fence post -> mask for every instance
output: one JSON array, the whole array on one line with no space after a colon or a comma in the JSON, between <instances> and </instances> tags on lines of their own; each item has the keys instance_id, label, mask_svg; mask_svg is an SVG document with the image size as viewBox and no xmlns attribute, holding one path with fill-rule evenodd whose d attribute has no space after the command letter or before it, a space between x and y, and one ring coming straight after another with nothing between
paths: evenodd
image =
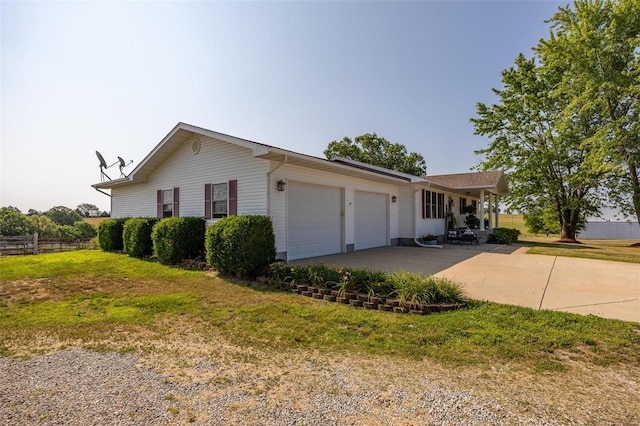
<instances>
[{"instance_id":1,"label":"fence post","mask_svg":"<svg viewBox=\"0 0 640 426\"><path fill-rule=\"evenodd\" d=\"M39 233L35 232L33 238L33 254L36 255L37 255L39 251L38 240L38 234Z\"/></svg>"}]
</instances>

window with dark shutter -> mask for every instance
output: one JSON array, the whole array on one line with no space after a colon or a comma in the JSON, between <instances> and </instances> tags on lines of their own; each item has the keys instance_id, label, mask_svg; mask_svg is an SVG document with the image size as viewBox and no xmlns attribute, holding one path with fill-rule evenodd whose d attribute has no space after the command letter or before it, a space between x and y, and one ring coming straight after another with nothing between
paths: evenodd
<instances>
[{"instance_id":1,"label":"window with dark shutter","mask_svg":"<svg viewBox=\"0 0 640 426\"><path fill-rule=\"evenodd\" d=\"M217 183L205 184L205 219L221 218L237 214L237 180L230 180L225 183Z\"/></svg>"},{"instance_id":2,"label":"window with dark shutter","mask_svg":"<svg viewBox=\"0 0 640 426\"><path fill-rule=\"evenodd\" d=\"M179 215L179 188L175 188L166 190L157 190L157 218L178 217Z\"/></svg>"}]
</instances>

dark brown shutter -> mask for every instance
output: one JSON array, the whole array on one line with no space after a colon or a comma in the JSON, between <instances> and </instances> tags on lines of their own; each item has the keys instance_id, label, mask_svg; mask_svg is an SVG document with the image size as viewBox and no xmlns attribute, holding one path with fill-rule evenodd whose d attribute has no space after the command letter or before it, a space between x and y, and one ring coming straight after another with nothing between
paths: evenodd
<instances>
[{"instance_id":1,"label":"dark brown shutter","mask_svg":"<svg viewBox=\"0 0 640 426\"><path fill-rule=\"evenodd\" d=\"M204 215L205 219L211 219L212 215L211 208L212 210L211 196L212 198L212 190L211 186L213 186L209 183L204 185L204 204L205 202L204 211Z\"/></svg>"},{"instance_id":2,"label":"dark brown shutter","mask_svg":"<svg viewBox=\"0 0 640 426\"><path fill-rule=\"evenodd\" d=\"M179 217L179 187L174 187L173 192L173 217Z\"/></svg>"},{"instance_id":3,"label":"dark brown shutter","mask_svg":"<svg viewBox=\"0 0 640 426\"><path fill-rule=\"evenodd\" d=\"M163 215L163 194L162 190L157 190L157 218L162 219Z\"/></svg>"},{"instance_id":4,"label":"dark brown shutter","mask_svg":"<svg viewBox=\"0 0 640 426\"><path fill-rule=\"evenodd\" d=\"M424 188L422 191L422 219L425 219L426 217L426 191Z\"/></svg>"},{"instance_id":5,"label":"dark brown shutter","mask_svg":"<svg viewBox=\"0 0 640 426\"><path fill-rule=\"evenodd\" d=\"M228 216L237 215L237 180L229 180L228 183Z\"/></svg>"}]
</instances>

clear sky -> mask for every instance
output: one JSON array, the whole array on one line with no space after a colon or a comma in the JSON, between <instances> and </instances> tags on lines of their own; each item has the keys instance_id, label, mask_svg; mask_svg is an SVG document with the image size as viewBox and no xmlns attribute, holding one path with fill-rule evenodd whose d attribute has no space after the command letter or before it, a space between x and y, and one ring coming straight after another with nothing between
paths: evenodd
<instances>
[{"instance_id":1,"label":"clear sky","mask_svg":"<svg viewBox=\"0 0 640 426\"><path fill-rule=\"evenodd\" d=\"M25 212L30 208L44 211L58 204L74 208L81 203L95 203L102 211L110 208L109 198L89 186L101 180L95 150L100 151L110 165L119 156L135 162L125 170L131 171L179 121L263 143L319 157L330 141L372 132L425 156L428 174L461 173L478 163L473 151L485 147L488 141L472 133L476 102L494 102L491 88L500 86L500 72L511 65L520 51L531 57L531 48L549 34L547 19L568 1L328 2L20 2L0 1L1 29L0 206L14 205ZM111 177L118 177L117 166L109 170Z\"/></svg>"}]
</instances>

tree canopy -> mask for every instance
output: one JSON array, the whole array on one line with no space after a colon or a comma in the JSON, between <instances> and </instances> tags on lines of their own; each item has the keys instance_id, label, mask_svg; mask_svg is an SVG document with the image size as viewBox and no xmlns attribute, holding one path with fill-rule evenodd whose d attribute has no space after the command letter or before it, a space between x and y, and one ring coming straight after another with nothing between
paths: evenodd
<instances>
[{"instance_id":1,"label":"tree canopy","mask_svg":"<svg viewBox=\"0 0 640 426\"><path fill-rule=\"evenodd\" d=\"M637 184L640 128L638 122L638 72L640 3L633 0L618 1L576 1L573 8L562 8L550 19L551 27L549 39L540 41L531 60L519 54L514 66L502 72L503 89L493 89L500 101L490 106L481 103L477 104L477 117L472 119L476 134L489 137L489 146L475 153L485 156L480 168L485 170L504 169L509 175L511 194L507 201L509 205L532 215L552 211L556 216L563 238L574 239L587 215L597 213L607 199L621 198L638 188L638 209L640 213L640 188ZM628 173L621 175L625 167Z\"/></svg>"},{"instance_id":2,"label":"tree canopy","mask_svg":"<svg viewBox=\"0 0 640 426\"><path fill-rule=\"evenodd\" d=\"M67 207L63 206L55 206L45 213L46 217L47 216L59 225L72 225L77 222L82 221L82 216L75 211Z\"/></svg>"},{"instance_id":3,"label":"tree canopy","mask_svg":"<svg viewBox=\"0 0 640 426\"><path fill-rule=\"evenodd\" d=\"M42 215L34 214L28 215L22 214L19 210L12 207L4 207L0 209L0 235L5 236L22 236L31 235L36 231L40 237L47 238L91 238L95 237L97 233L95 227L89 223L81 219L70 224L60 224L51 219L50 215ZM71 209L61 206L48 210L58 213L62 212L59 217L65 218L67 212L73 212L65 220L69 222L77 213Z\"/></svg>"},{"instance_id":4,"label":"tree canopy","mask_svg":"<svg viewBox=\"0 0 640 426\"><path fill-rule=\"evenodd\" d=\"M640 4L637 0L597 1L580 0L575 2L573 8L563 7L551 18L552 30L549 39L541 42L537 49L544 58L544 66L548 68L561 68L564 76L555 89L572 101L565 110L565 115L577 111L597 129L588 143L599 146L607 158L618 166L618 173L612 174L606 183L607 193L613 206L622 209L623 213L634 214L640 220Z\"/></svg>"},{"instance_id":5,"label":"tree canopy","mask_svg":"<svg viewBox=\"0 0 640 426\"><path fill-rule=\"evenodd\" d=\"M390 142L374 133L367 133L353 139L346 137L339 141L333 141L329 143L324 153L327 159L337 156L346 158L381 167L418 176L426 175L426 164L422 155L414 152L408 153L405 145Z\"/></svg>"},{"instance_id":6,"label":"tree canopy","mask_svg":"<svg viewBox=\"0 0 640 426\"><path fill-rule=\"evenodd\" d=\"M96 205L89 203L83 203L78 205L75 211L81 216L84 217L98 217L100 214L100 210Z\"/></svg>"},{"instance_id":7,"label":"tree canopy","mask_svg":"<svg viewBox=\"0 0 640 426\"><path fill-rule=\"evenodd\" d=\"M24 215L17 209L10 206L0 208L0 235L5 236L15 236L28 235L33 232L33 227L28 217Z\"/></svg>"}]
</instances>

